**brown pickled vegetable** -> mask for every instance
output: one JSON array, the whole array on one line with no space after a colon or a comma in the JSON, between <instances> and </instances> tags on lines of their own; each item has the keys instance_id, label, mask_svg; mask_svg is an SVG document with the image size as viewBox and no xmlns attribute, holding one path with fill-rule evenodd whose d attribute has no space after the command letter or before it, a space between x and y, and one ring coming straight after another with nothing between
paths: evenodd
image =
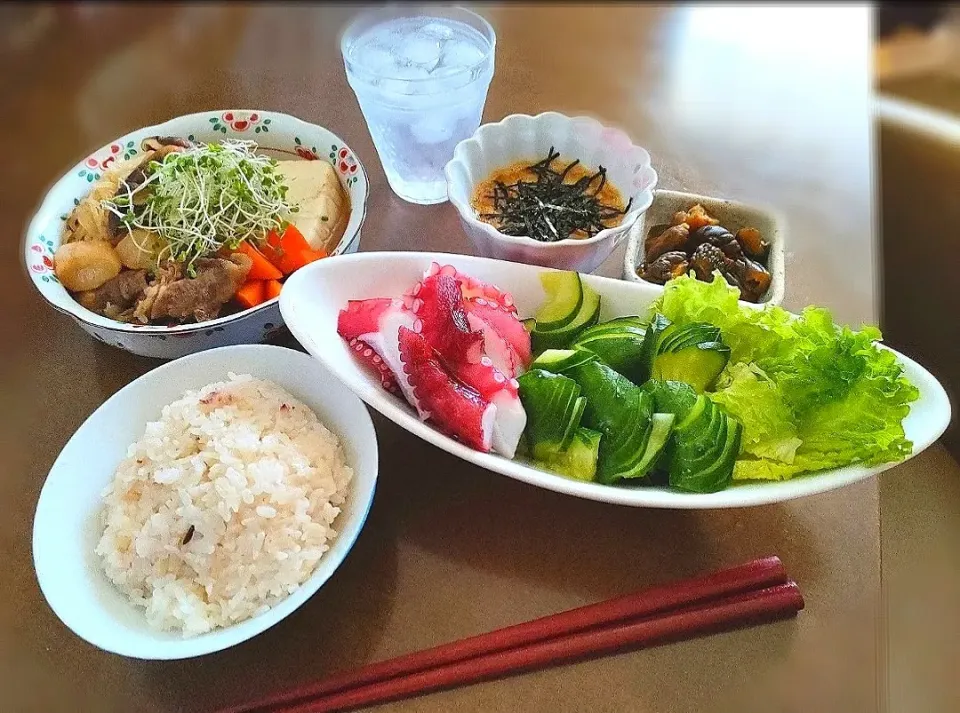
<instances>
[{"instance_id":1,"label":"brown pickled vegetable","mask_svg":"<svg viewBox=\"0 0 960 713\"><path fill-rule=\"evenodd\" d=\"M765 264L769 251L769 245L756 228L746 227L739 229L735 234L698 204L674 214L669 225L653 226L644 242L645 260L637 268L637 273L642 279L660 284L691 271L701 281L712 281L714 273L719 272L727 282L741 290L741 299L752 302L759 302L770 288L771 276Z\"/></svg>"},{"instance_id":2,"label":"brown pickled vegetable","mask_svg":"<svg viewBox=\"0 0 960 713\"><path fill-rule=\"evenodd\" d=\"M685 252L679 251L672 251L663 254L656 258L653 262L641 264L638 268L638 273L643 279L662 284L673 278L681 276L689 270L689 259Z\"/></svg>"},{"instance_id":3,"label":"brown pickled vegetable","mask_svg":"<svg viewBox=\"0 0 960 713\"><path fill-rule=\"evenodd\" d=\"M715 225L719 223L719 220L709 215L705 209L700 205L696 204L686 211L680 211L674 214L672 224L677 225L685 222L691 230L695 230L706 225Z\"/></svg>"},{"instance_id":4,"label":"brown pickled vegetable","mask_svg":"<svg viewBox=\"0 0 960 713\"><path fill-rule=\"evenodd\" d=\"M726 229L719 225L705 225L691 232L688 245L688 249L694 250L704 243L708 243L720 249L726 257L735 260L742 256L742 251L733 234Z\"/></svg>"},{"instance_id":5,"label":"brown pickled vegetable","mask_svg":"<svg viewBox=\"0 0 960 713\"><path fill-rule=\"evenodd\" d=\"M759 230L751 227L739 229L736 234L736 238L743 248L744 252L750 257L754 259L766 259L769 249L769 243L763 240Z\"/></svg>"},{"instance_id":6,"label":"brown pickled vegetable","mask_svg":"<svg viewBox=\"0 0 960 713\"><path fill-rule=\"evenodd\" d=\"M697 279L704 281L710 281L714 272L719 271L726 275L727 259L721 249L710 243L704 243L696 248L691 258L690 263L696 275Z\"/></svg>"},{"instance_id":7,"label":"brown pickled vegetable","mask_svg":"<svg viewBox=\"0 0 960 713\"><path fill-rule=\"evenodd\" d=\"M646 261L650 262L654 261L665 253L683 249L689 237L690 230L688 225L682 223L668 228L658 235L654 234L647 237L644 247Z\"/></svg>"}]
</instances>

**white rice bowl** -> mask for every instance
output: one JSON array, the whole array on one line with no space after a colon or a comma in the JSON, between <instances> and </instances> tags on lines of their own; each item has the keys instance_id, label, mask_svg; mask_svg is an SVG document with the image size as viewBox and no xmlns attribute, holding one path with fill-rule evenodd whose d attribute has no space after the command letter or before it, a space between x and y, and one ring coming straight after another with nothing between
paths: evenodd
<instances>
[{"instance_id":1,"label":"white rice bowl","mask_svg":"<svg viewBox=\"0 0 960 713\"><path fill-rule=\"evenodd\" d=\"M109 579L132 601L145 610L147 622L155 629L181 631L185 638L234 624L262 613L289 595L308 579L337 534L333 527L353 475L338 438L320 422L312 410L274 383L231 373L228 381L210 384L164 407L159 420L148 423L142 438L130 446L110 486L104 491L103 532L96 549Z\"/></svg>"}]
</instances>

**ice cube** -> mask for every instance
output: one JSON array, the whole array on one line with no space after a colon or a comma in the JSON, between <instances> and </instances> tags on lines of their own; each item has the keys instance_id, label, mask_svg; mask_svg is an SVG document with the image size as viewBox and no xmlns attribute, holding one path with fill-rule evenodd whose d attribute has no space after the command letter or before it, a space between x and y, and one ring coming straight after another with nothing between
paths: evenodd
<instances>
[{"instance_id":1,"label":"ice cube","mask_svg":"<svg viewBox=\"0 0 960 713\"><path fill-rule=\"evenodd\" d=\"M396 67L390 71L389 79L382 80L380 86L385 91L397 94L410 95L417 94L422 81L431 77L428 69L422 66L411 65Z\"/></svg>"},{"instance_id":2,"label":"ice cube","mask_svg":"<svg viewBox=\"0 0 960 713\"><path fill-rule=\"evenodd\" d=\"M453 30L450 27L439 22L429 22L420 29L420 34L434 38L438 40L444 40L452 38L454 34Z\"/></svg>"},{"instance_id":3,"label":"ice cube","mask_svg":"<svg viewBox=\"0 0 960 713\"><path fill-rule=\"evenodd\" d=\"M384 48L377 46L370 46L362 50L356 55L355 60L362 68L370 72L381 75L388 74L392 74L396 68L396 63L394 55Z\"/></svg>"},{"instance_id":4,"label":"ice cube","mask_svg":"<svg viewBox=\"0 0 960 713\"><path fill-rule=\"evenodd\" d=\"M442 114L438 116L427 116L421 120L411 125L410 129L413 136L417 142L424 144L435 144L450 140L454 132L454 122L450 116Z\"/></svg>"},{"instance_id":5,"label":"ice cube","mask_svg":"<svg viewBox=\"0 0 960 713\"><path fill-rule=\"evenodd\" d=\"M440 43L434 38L416 35L407 39L397 47L397 58L401 64L431 68L436 65L440 58L441 52Z\"/></svg>"},{"instance_id":6,"label":"ice cube","mask_svg":"<svg viewBox=\"0 0 960 713\"><path fill-rule=\"evenodd\" d=\"M448 41L444 46L440 62L440 67L455 67L461 69L469 68L474 66L482 61L484 57L484 53L481 49L474 45L466 42Z\"/></svg>"}]
</instances>

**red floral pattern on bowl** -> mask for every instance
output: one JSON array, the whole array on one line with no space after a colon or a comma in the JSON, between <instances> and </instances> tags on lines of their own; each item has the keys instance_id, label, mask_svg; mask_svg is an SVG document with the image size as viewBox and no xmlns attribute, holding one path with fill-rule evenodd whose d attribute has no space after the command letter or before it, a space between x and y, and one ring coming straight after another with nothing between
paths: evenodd
<instances>
[{"instance_id":1,"label":"red floral pattern on bowl","mask_svg":"<svg viewBox=\"0 0 960 713\"><path fill-rule=\"evenodd\" d=\"M103 173L107 170L117 161L130 159L140 151L134 140L127 141L114 143L85 159L82 164L82 168L78 171L78 175L84 178L89 182L99 180Z\"/></svg>"},{"instance_id":2,"label":"red floral pattern on bowl","mask_svg":"<svg viewBox=\"0 0 960 713\"><path fill-rule=\"evenodd\" d=\"M228 129L235 133L244 133L253 128L254 133L269 132L270 119L264 117L262 113L258 112L227 111L209 120L214 130L226 134Z\"/></svg>"},{"instance_id":3,"label":"red floral pattern on bowl","mask_svg":"<svg viewBox=\"0 0 960 713\"><path fill-rule=\"evenodd\" d=\"M294 147L296 154L305 160L317 160L319 156L317 148L314 146L308 147L304 145L300 137L294 137L295 146Z\"/></svg>"},{"instance_id":4,"label":"red floral pattern on bowl","mask_svg":"<svg viewBox=\"0 0 960 713\"><path fill-rule=\"evenodd\" d=\"M30 249L31 259L29 265L29 269L34 273L40 276L40 279L45 282L59 282L54 272L54 265L53 258L54 248L53 241L45 238L41 235L38 241L30 245Z\"/></svg>"},{"instance_id":5,"label":"red floral pattern on bowl","mask_svg":"<svg viewBox=\"0 0 960 713\"><path fill-rule=\"evenodd\" d=\"M358 170L358 163L351 151L346 146L340 146L333 144L329 156L331 162L340 174L344 177L346 185L349 188L357 181L356 174Z\"/></svg>"}]
</instances>

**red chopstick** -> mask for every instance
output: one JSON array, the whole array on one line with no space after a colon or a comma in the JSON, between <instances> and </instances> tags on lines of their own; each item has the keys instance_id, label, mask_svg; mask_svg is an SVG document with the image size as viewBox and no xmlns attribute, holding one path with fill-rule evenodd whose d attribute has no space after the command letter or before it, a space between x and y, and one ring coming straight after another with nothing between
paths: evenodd
<instances>
[{"instance_id":1,"label":"red chopstick","mask_svg":"<svg viewBox=\"0 0 960 713\"><path fill-rule=\"evenodd\" d=\"M768 557L704 576L662 586L564 612L406 655L335 675L319 682L226 710L221 713L269 713L297 709L289 707L301 702L316 701L325 695L352 690L367 685L374 685L430 669L432 673L442 667L501 652L515 651L529 645L626 620L634 620L714 602L722 598L783 584L788 578L778 557Z\"/></svg>"},{"instance_id":2,"label":"red chopstick","mask_svg":"<svg viewBox=\"0 0 960 713\"><path fill-rule=\"evenodd\" d=\"M702 635L736 627L794 616L803 606L803 600L795 581L745 593L629 623L622 623L541 642L359 687L273 709L273 713L333 713L421 694L455 686L460 686L590 657Z\"/></svg>"}]
</instances>

